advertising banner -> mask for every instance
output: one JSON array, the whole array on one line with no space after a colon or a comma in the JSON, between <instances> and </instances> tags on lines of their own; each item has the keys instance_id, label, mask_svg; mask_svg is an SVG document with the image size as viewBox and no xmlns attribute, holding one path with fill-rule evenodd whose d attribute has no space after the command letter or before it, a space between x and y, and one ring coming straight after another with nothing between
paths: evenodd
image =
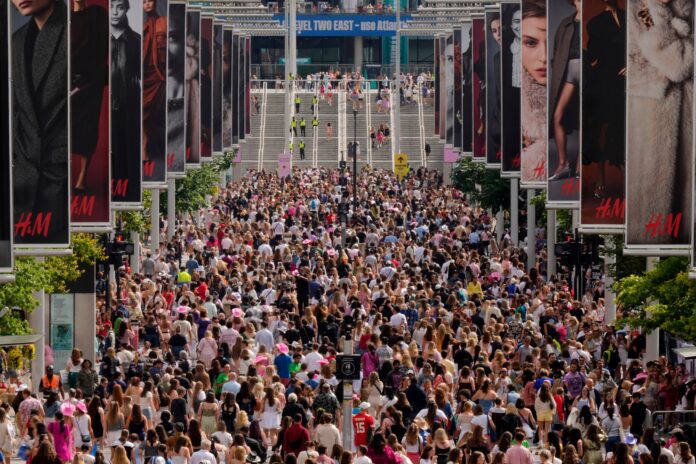
<instances>
[{"instance_id":1,"label":"advertising banner","mask_svg":"<svg viewBox=\"0 0 696 464\"><path fill-rule=\"evenodd\" d=\"M434 129L434 134L439 136L440 118L440 44L439 37L435 35L434 42L434 106L434 114L435 118Z\"/></svg>"},{"instance_id":2,"label":"advertising banner","mask_svg":"<svg viewBox=\"0 0 696 464\"><path fill-rule=\"evenodd\" d=\"M573 3L547 0L547 35L548 51L547 86L548 96L547 119L548 123L547 134L548 141L547 154L547 208L578 208L580 187L578 172L580 141L579 133L580 123L580 84L582 72L580 47L582 35L581 26L575 19L578 13Z\"/></svg>"},{"instance_id":3,"label":"advertising banner","mask_svg":"<svg viewBox=\"0 0 696 464\"><path fill-rule=\"evenodd\" d=\"M582 5L583 33L583 78L581 84L582 121L581 188L580 228L584 231L593 231L623 233L625 220L625 169L626 155L625 151L626 63L626 20L625 1L618 1L616 5L599 0L584 0Z\"/></svg>"},{"instance_id":4,"label":"advertising banner","mask_svg":"<svg viewBox=\"0 0 696 464\"><path fill-rule=\"evenodd\" d=\"M472 43L471 47L473 60L472 69L472 101L473 123L472 147L473 159L482 162L486 162L486 137L487 133L486 116L486 45L485 41L486 31L486 22L484 17L479 18L474 18L472 22Z\"/></svg>"},{"instance_id":5,"label":"advertising banner","mask_svg":"<svg viewBox=\"0 0 696 464\"><path fill-rule=\"evenodd\" d=\"M245 39L246 42L244 67L245 99L245 134L251 134L251 63L250 65L251 57L251 37L247 36Z\"/></svg>"},{"instance_id":6,"label":"advertising banner","mask_svg":"<svg viewBox=\"0 0 696 464\"><path fill-rule=\"evenodd\" d=\"M233 36L232 30L224 26L223 33L222 58L222 72L223 92L222 115L222 148L223 152L231 149L233 142L233 133L235 130L233 123L233 105L237 92L233 88L233 58L236 47L236 36Z\"/></svg>"},{"instance_id":7,"label":"advertising banner","mask_svg":"<svg viewBox=\"0 0 696 464\"><path fill-rule=\"evenodd\" d=\"M169 5L167 75L167 143L166 155L167 165L167 178L182 178L185 174L185 136L186 132L185 125L185 58L186 48L185 44L186 4L169 0Z\"/></svg>"},{"instance_id":8,"label":"advertising banner","mask_svg":"<svg viewBox=\"0 0 696 464\"><path fill-rule=\"evenodd\" d=\"M446 110L445 119L446 134L445 143L454 147L454 119L455 115L454 110L455 99L454 86L454 57L455 53L454 44L454 34L449 32L446 36L446 43L444 56L445 74L445 81L446 91L445 96Z\"/></svg>"},{"instance_id":9,"label":"advertising banner","mask_svg":"<svg viewBox=\"0 0 696 464\"><path fill-rule=\"evenodd\" d=\"M200 33L201 37L200 44L200 72L199 76L200 86L200 142L199 147L201 161L212 161L212 79L213 71L212 67L213 41L213 17L203 14L201 18L201 24Z\"/></svg>"},{"instance_id":10,"label":"advertising banner","mask_svg":"<svg viewBox=\"0 0 696 464\"><path fill-rule=\"evenodd\" d=\"M486 166L490 168L500 168L502 155L501 138L502 123L501 118L502 113L501 90L502 83L501 70L502 59L501 54L501 48L502 26L499 8L495 7L487 7L485 13L486 33L485 37L486 53L486 61L485 65L486 71L486 120Z\"/></svg>"},{"instance_id":11,"label":"advertising banner","mask_svg":"<svg viewBox=\"0 0 696 464\"><path fill-rule=\"evenodd\" d=\"M64 365L70 357L75 344L74 339L75 311L75 295L71 293L66 294L50 294L50 345L52 349L54 357L54 362Z\"/></svg>"},{"instance_id":12,"label":"advertising banner","mask_svg":"<svg viewBox=\"0 0 696 464\"><path fill-rule=\"evenodd\" d=\"M215 20L214 25L213 36L212 75L212 148L213 154L217 156L222 154L223 144L222 130L223 126L223 31L223 26Z\"/></svg>"},{"instance_id":13,"label":"advertising banner","mask_svg":"<svg viewBox=\"0 0 696 464\"><path fill-rule=\"evenodd\" d=\"M239 143L239 118L240 114L239 107L239 98L240 92L239 88L240 84L239 77L239 62L240 57L239 50L239 36L236 34L232 34L231 44L230 78L229 76L231 88L230 113L231 143L225 147L228 149Z\"/></svg>"},{"instance_id":14,"label":"advertising banner","mask_svg":"<svg viewBox=\"0 0 696 464\"><path fill-rule=\"evenodd\" d=\"M473 148L474 120L473 107L473 78L472 25L472 21L465 21L462 25L460 39L460 53L456 55L460 57L460 78L455 82L459 82L461 86L461 93L460 100L461 110L460 125L462 144L462 152L467 156L472 156Z\"/></svg>"},{"instance_id":15,"label":"advertising banner","mask_svg":"<svg viewBox=\"0 0 696 464\"><path fill-rule=\"evenodd\" d=\"M110 3L106 0L71 1L70 16L70 118L71 126L70 135L71 159L70 164L72 184L71 197L71 226L73 230L92 227L108 228L110 224L110 159L109 44L109 19Z\"/></svg>"},{"instance_id":16,"label":"advertising banner","mask_svg":"<svg viewBox=\"0 0 696 464\"><path fill-rule=\"evenodd\" d=\"M690 244L692 222L693 163L693 109L694 35L685 31L693 31L693 2L677 0L672 2L657 2L648 9L639 1L629 1L627 7L627 57L626 179L626 232L625 245L628 252L635 250L649 250L653 256L675 254L687 250Z\"/></svg>"},{"instance_id":17,"label":"advertising banner","mask_svg":"<svg viewBox=\"0 0 696 464\"><path fill-rule=\"evenodd\" d=\"M246 130L246 118L248 113L246 103L246 90L247 80L245 75L247 54L246 51L246 38L240 35L238 43L239 49L239 60L237 64L238 74L237 73L239 83L238 88L239 92L238 101L238 106L239 142L245 140Z\"/></svg>"},{"instance_id":18,"label":"advertising banner","mask_svg":"<svg viewBox=\"0 0 696 464\"><path fill-rule=\"evenodd\" d=\"M55 1L46 9L37 9L33 2L21 2L11 9L10 21L11 41L11 71L12 87L11 112L13 116L12 129L14 244L15 248L64 248L70 245L70 199L68 94L69 90L68 6L62 1ZM41 22L41 29L36 25Z\"/></svg>"},{"instance_id":19,"label":"advertising banner","mask_svg":"<svg viewBox=\"0 0 696 464\"><path fill-rule=\"evenodd\" d=\"M462 42L461 43L462 28L458 27L453 27L453 38L454 42L453 51L453 82L454 86L453 93L454 118L453 137L453 147L458 151L462 151L463 147L462 142L462 125L463 121L462 106L462 90L463 86L462 77L462 54L461 50Z\"/></svg>"},{"instance_id":20,"label":"advertising banner","mask_svg":"<svg viewBox=\"0 0 696 464\"><path fill-rule=\"evenodd\" d=\"M112 202L118 209L126 209L139 206L142 201L142 152L141 135L142 91L141 87L142 69L142 50L143 0L110 0L111 44L111 80L110 84L111 98L111 142Z\"/></svg>"},{"instance_id":21,"label":"advertising banner","mask_svg":"<svg viewBox=\"0 0 696 464\"><path fill-rule=\"evenodd\" d=\"M522 144L521 151L521 164L520 187L525 188L546 188L547 130L547 35L546 0L522 0L521 47L522 76L521 127Z\"/></svg>"},{"instance_id":22,"label":"advertising banner","mask_svg":"<svg viewBox=\"0 0 696 464\"><path fill-rule=\"evenodd\" d=\"M444 142L446 139L447 130L446 117L448 111L447 100L448 90L446 76L446 39L444 35L439 37L439 59L440 63L439 67L440 91L439 95L435 96L440 100L439 107L440 109L439 114L440 140Z\"/></svg>"},{"instance_id":23,"label":"advertising banner","mask_svg":"<svg viewBox=\"0 0 696 464\"><path fill-rule=\"evenodd\" d=\"M0 192L1 196L0 211L0 273L10 273L13 268L12 229L12 182L11 145L12 124L10 111L2 111L0 115ZM11 95L10 76L10 57L9 48L10 29L9 16L10 0L3 0L0 4L0 24L4 32L0 34L0 108L9 108Z\"/></svg>"},{"instance_id":24,"label":"advertising banner","mask_svg":"<svg viewBox=\"0 0 696 464\"><path fill-rule=\"evenodd\" d=\"M502 53L502 140L502 169L501 176L506 177L518 177L520 170L521 146L521 83L522 79L521 58L521 6L520 1L501 3L502 35L501 49Z\"/></svg>"},{"instance_id":25,"label":"advertising banner","mask_svg":"<svg viewBox=\"0 0 696 464\"><path fill-rule=\"evenodd\" d=\"M165 153L167 142L167 68L168 0L143 1L143 96L142 145L143 167L143 187L162 187L166 185L167 169Z\"/></svg>"},{"instance_id":26,"label":"advertising banner","mask_svg":"<svg viewBox=\"0 0 696 464\"><path fill-rule=\"evenodd\" d=\"M185 165L187 169L195 168L200 165L201 104L200 77L200 11L189 8L186 15L186 36L185 95L186 121L186 134L185 138L186 148Z\"/></svg>"}]
</instances>

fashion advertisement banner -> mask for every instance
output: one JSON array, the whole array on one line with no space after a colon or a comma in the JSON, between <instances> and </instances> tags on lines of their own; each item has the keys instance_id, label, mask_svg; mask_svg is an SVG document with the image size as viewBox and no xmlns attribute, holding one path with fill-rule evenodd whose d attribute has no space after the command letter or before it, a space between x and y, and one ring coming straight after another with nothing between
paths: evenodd
<instances>
[{"instance_id":1,"label":"fashion advertisement banner","mask_svg":"<svg viewBox=\"0 0 696 464\"><path fill-rule=\"evenodd\" d=\"M68 97L69 91L68 58L68 6L62 1L46 3L22 2L15 0L10 14L12 99L11 103L12 127L14 246L18 248L41 248L68 247L70 243L70 198Z\"/></svg>"},{"instance_id":2,"label":"fashion advertisement banner","mask_svg":"<svg viewBox=\"0 0 696 464\"><path fill-rule=\"evenodd\" d=\"M237 92L233 88L233 58L235 52L236 36L233 36L232 30L225 27L223 31L222 66L223 96L222 113L222 146L223 152L231 149L233 142L233 134L236 130L236 126L232 123L234 118L232 108Z\"/></svg>"},{"instance_id":3,"label":"fashion advertisement banner","mask_svg":"<svg viewBox=\"0 0 696 464\"><path fill-rule=\"evenodd\" d=\"M188 169L199 167L200 162L200 102L201 98L200 85L200 59L199 55L200 43L200 11L189 8L186 15L186 52L185 97L186 119L186 157L185 164Z\"/></svg>"},{"instance_id":4,"label":"fashion advertisement banner","mask_svg":"<svg viewBox=\"0 0 696 464\"><path fill-rule=\"evenodd\" d=\"M439 37L434 37L434 73L433 77L434 81L434 114L435 118L434 129L434 134L439 136L440 108L440 57L440 44Z\"/></svg>"},{"instance_id":5,"label":"fashion advertisement banner","mask_svg":"<svg viewBox=\"0 0 696 464\"><path fill-rule=\"evenodd\" d=\"M167 174L168 178L182 178L185 174L185 68L185 55L186 51L185 42L186 4L170 1L169 6L167 73Z\"/></svg>"},{"instance_id":6,"label":"fashion advertisement banner","mask_svg":"<svg viewBox=\"0 0 696 464\"><path fill-rule=\"evenodd\" d=\"M517 1L513 3L501 3L502 35L501 49L502 53L502 140L502 176L507 177L518 177L520 170L521 144L521 123L520 119L521 105L521 82L522 78L521 59L521 3Z\"/></svg>"},{"instance_id":7,"label":"fashion advertisement banner","mask_svg":"<svg viewBox=\"0 0 696 464\"><path fill-rule=\"evenodd\" d=\"M627 117L626 178L633 180L626 183L626 237L625 244L627 249L647 249L662 254L670 254L676 249L687 249L690 244L693 182L693 111L694 21L692 0L674 0L667 2L660 0L633 1L627 4Z\"/></svg>"},{"instance_id":8,"label":"fashion advertisement banner","mask_svg":"<svg viewBox=\"0 0 696 464\"><path fill-rule=\"evenodd\" d=\"M223 146L222 140L223 116L223 26L215 21L213 32L212 78L212 150L214 155L221 155Z\"/></svg>"},{"instance_id":9,"label":"fashion advertisement banner","mask_svg":"<svg viewBox=\"0 0 696 464\"><path fill-rule=\"evenodd\" d=\"M472 19L472 40L471 50L473 63L472 66L472 109L473 119L472 150L474 159L482 162L486 162L486 51L486 45L485 41L486 29L486 22L484 17Z\"/></svg>"},{"instance_id":10,"label":"fashion advertisement banner","mask_svg":"<svg viewBox=\"0 0 696 464\"><path fill-rule=\"evenodd\" d=\"M440 63L439 67L440 91L439 95L435 96L440 100L439 107L440 108L439 115L439 124L440 130L439 132L440 140L444 142L446 138L447 128L446 124L447 106L447 91L448 91L446 79L446 40L445 36L441 36L438 38L439 42L439 59Z\"/></svg>"},{"instance_id":11,"label":"fashion advertisement banner","mask_svg":"<svg viewBox=\"0 0 696 464\"><path fill-rule=\"evenodd\" d=\"M246 130L246 119L247 115L246 96L246 90L247 80L245 75L247 54L246 51L246 38L242 36L239 36L239 60L237 64L239 88L238 105L239 111L238 115L239 133L239 142L245 140Z\"/></svg>"},{"instance_id":12,"label":"fashion advertisement banner","mask_svg":"<svg viewBox=\"0 0 696 464\"><path fill-rule=\"evenodd\" d=\"M244 63L245 103L245 134L251 134L251 63L250 65L251 57L251 39L248 35L245 39L246 43L245 59Z\"/></svg>"},{"instance_id":13,"label":"fashion advertisement banner","mask_svg":"<svg viewBox=\"0 0 696 464\"><path fill-rule=\"evenodd\" d=\"M454 33L447 33L445 39L444 65L445 75L445 79L444 108L446 108L445 117L445 129L446 127L445 142L448 145L453 146L454 138L454 116L455 118L454 107L455 96L454 89L454 57L455 53L454 44Z\"/></svg>"},{"instance_id":14,"label":"fashion advertisement banner","mask_svg":"<svg viewBox=\"0 0 696 464\"><path fill-rule=\"evenodd\" d=\"M490 168L500 168L502 155L501 138L501 129L502 99L501 88L502 83L501 72L501 66L502 62L501 51L502 28L499 7L488 7L485 12L486 36L485 34L486 60L485 66L486 72L485 76L486 82L486 111L485 117L486 125L485 129L486 135L486 165Z\"/></svg>"},{"instance_id":15,"label":"fashion advertisement banner","mask_svg":"<svg viewBox=\"0 0 696 464\"><path fill-rule=\"evenodd\" d=\"M521 47L522 74L521 127L522 144L521 151L521 167L520 184L522 188L546 188L547 128L547 35L546 0L522 0Z\"/></svg>"},{"instance_id":16,"label":"fashion advertisement banner","mask_svg":"<svg viewBox=\"0 0 696 464\"><path fill-rule=\"evenodd\" d=\"M473 102L473 76L472 29L472 21L467 21L462 24L460 40L460 54L461 78L455 82L461 82L461 128L462 152L468 156L472 156L473 148L474 121Z\"/></svg>"},{"instance_id":17,"label":"fashion advertisement banner","mask_svg":"<svg viewBox=\"0 0 696 464\"><path fill-rule=\"evenodd\" d=\"M463 147L462 142L462 125L463 121L462 108L462 90L463 86L462 77L462 58L461 47L462 43L461 38L462 32L462 28L456 27L453 30L454 43L453 50L453 81L454 85L453 94L454 115L453 142L453 146L457 151L462 151Z\"/></svg>"},{"instance_id":18,"label":"fashion advertisement banner","mask_svg":"<svg viewBox=\"0 0 696 464\"><path fill-rule=\"evenodd\" d=\"M0 115L0 192L2 200L0 208L0 273L11 273L13 269L12 228L12 192L11 171L12 167L11 146L11 111L2 111ZM10 0L1 0L0 5L0 24L3 31L0 35L0 108L9 108L11 91L10 82L10 58L9 47L10 29L9 16Z\"/></svg>"},{"instance_id":19,"label":"fashion advertisement banner","mask_svg":"<svg viewBox=\"0 0 696 464\"><path fill-rule=\"evenodd\" d=\"M143 183L144 187L155 186L162 186L166 183L167 169L165 158L167 139L166 127L167 113L167 38L168 18L167 14L168 0L149 0L143 2L143 114L142 128Z\"/></svg>"},{"instance_id":20,"label":"fashion advertisement banner","mask_svg":"<svg viewBox=\"0 0 696 464\"><path fill-rule=\"evenodd\" d=\"M111 98L111 132L112 202L119 207L132 207L142 204L142 154L141 135L142 91L141 87L142 65L142 50L143 0L110 0L111 46L111 80L110 84Z\"/></svg>"},{"instance_id":21,"label":"fashion advertisement banner","mask_svg":"<svg viewBox=\"0 0 696 464\"><path fill-rule=\"evenodd\" d=\"M109 0L73 0L70 5L70 118L71 124L70 137L71 159L70 164L72 184L71 197L71 225L73 229L87 226L108 228L110 224L110 159L109 54L109 18L110 4Z\"/></svg>"},{"instance_id":22,"label":"fashion advertisement banner","mask_svg":"<svg viewBox=\"0 0 696 464\"><path fill-rule=\"evenodd\" d=\"M239 143L239 103L239 73L238 69L239 61L239 38L236 34L232 34L232 43L230 69L231 95L230 121L231 127L231 142L230 147Z\"/></svg>"},{"instance_id":23,"label":"fashion advertisement banner","mask_svg":"<svg viewBox=\"0 0 696 464\"><path fill-rule=\"evenodd\" d=\"M201 18L200 38L200 72L199 76L200 86L200 154L201 161L212 161L212 136L211 132L212 126L212 71L213 17L204 14Z\"/></svg>"},{"instance_id":24,"label":"fashion advertisement banner","mask_svg":"<svg viewBox=\"0 0 696 464\"><path fill-rule=\"evenodd\" d=\"M548 145L547 150L547 207L556 208L577 208L579 204L580 183L579 178L579 162L580 139L579 135L580 117L581 46L582 30L575 4L579 6L580 2L571 3L563 1L547 0L547 40L548 48L547 88L548 94L547 119L548 123L547 132Z\"/></svg>"},{"instance_id":25,"label":"fashion advertisement banner","mask_svg":"<svg viewBox=\"0 0 696 464\"><path fill-rule=\"evenodd\" d=\"M581 200L580 217L581 229L608 232L623 233L625 217L625 166L626 46L626 20L625 1L607 2L600 0L584 0L582 6L583 38L582 58L583 64L583 76L581 84L582 121L581 184Z\"/></svg>"}]
</instances>

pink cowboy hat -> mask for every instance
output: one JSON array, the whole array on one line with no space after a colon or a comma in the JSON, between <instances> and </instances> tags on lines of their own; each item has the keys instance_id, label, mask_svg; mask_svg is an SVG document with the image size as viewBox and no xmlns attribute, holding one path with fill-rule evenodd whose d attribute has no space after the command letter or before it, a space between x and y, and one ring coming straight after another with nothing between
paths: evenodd
<instances>
[{"instance_id":1,"label":"pink cowboy hat","mask_svg":"<svg viewBox=\"0 0 696 464\"><path fill-rule=\"evenodd\" d=\"M288 346L284 343L279 343L275 345L277 346L276 347L280 353L287 354L288 354L289 350Z\"/></svg>"},{"instance_id":2,"label":"pink cowboy hat","mask_svg":"<svg viewBox=\"0 0 696 464\"><path fill-rule=\"evenodd\" d=\"M60 411L66 416L72 416L76 408L74 404L70 403L63 403L60 408Z\"/></svg>"},{"instance_id":3,"label":"pink cowboy hat","mask_svg":"<svg viewBox=\"0 0 696 464\"><path fill-rule=\"evenodd\" d=\"M242 317L243 315L241 308L236 307L238 308L232 308L232 315L235 317Z\"/></svg>"},{"instance_id":4,"label":"pink cowboy hat","mask_svg":"<svg viewBox=\"0 0 696 464\"><path fill-rule=\"evenodd\" d=\"M316 362L321 365L329 364L329 360L325 359L321 359Z\"/></svg>"},{"instance_id":5,"label":"pink cowboy hat","mask_svg":"<svg viewBox=\"0 0 696 464\"><path fill-rule=\"evenodd\" d=\"M82 401L81 401L76 404L76 408L82 412L83 413L87 413L87 408L84 402Z\"/></svg>"}]
</instances>

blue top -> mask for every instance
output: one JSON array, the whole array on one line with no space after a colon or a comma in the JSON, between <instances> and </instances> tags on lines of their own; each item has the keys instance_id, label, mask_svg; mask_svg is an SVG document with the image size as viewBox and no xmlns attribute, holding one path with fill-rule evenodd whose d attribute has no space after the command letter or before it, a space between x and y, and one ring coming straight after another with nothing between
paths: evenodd
<instances>
[{"instance_id":1,"label":"blue top","mask_svg":"<svg viewBox=\"0 0 696 464\"><path fill-rule=\"evenodd\" d=\"M290 364L292 363L292 359L289 355L285 354L280 354L275 357L274 362L275 367L276 365L277 372L280 378L285 379L290 379Z\"/></svg>"}]
</instances>

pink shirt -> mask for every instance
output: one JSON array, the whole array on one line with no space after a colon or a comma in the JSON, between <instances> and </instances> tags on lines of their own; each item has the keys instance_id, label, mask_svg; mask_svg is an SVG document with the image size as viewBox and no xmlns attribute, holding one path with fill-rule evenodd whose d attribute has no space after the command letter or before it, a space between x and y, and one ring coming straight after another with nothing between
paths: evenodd
<instances>
[{"instance_id":1,"label":"pink shirt","mask_svg":"<svg viewBox=\"0 0 696 464\"><path fill-rule=\"evenodd\" d=\"M505 464L533 464L533 461L531 453L528 449L520 445L515 445L509 448L505 454Z\"/></svg>"}]
</instances>

